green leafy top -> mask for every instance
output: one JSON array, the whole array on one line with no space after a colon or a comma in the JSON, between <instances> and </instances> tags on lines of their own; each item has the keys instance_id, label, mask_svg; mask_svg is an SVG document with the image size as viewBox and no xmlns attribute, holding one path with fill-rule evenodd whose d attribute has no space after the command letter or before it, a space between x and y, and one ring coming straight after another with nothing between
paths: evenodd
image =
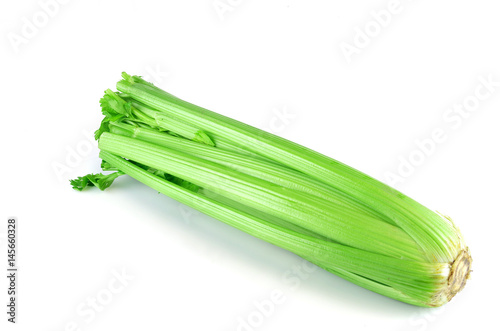
<instances>
[{"instance_id":1,"label":"green leafy top","mask_svg":"<svg viewBox=\"0 0 500 331\"><path fill-rule=\"evenodd\" d=\"M96 131L94 135L96 140L98 140L103 132L109 132L109 122L115 122L120 121L129 118L133 118L132 113L132 106L130 101L128 102L123 99L115 92L107 88L104 95L100 100L101 110L103 115L105 116L101 123L100 128Z\"/></svg>"},{"instance_id":2,"label":"green leafy top","mask_svg":"<svg viewBox=\"0 0 500 331\"><path fill-rule=\"evenodd\" d=\"M130 75L125 72L122 72L122 74L123 80L124 80L132 84L137 83L138 83L150 86L151 87L157 88L154 84L143 79L142 76Z\"/></svg>"},{"instance_id":3,"label":"green leafy top","mask_svg":"<svg viewBox=\"0 0 500 331\"><path fill-rule=\"evenodd\" d=\"M122 171L117 171L110 174L101 174L103 173L95 174L89 174L85 176L79 177L77 179L69 180L74 190L80 191L84 190L87 186L95 186L101 190L101 191L106 189L112 184L115 179L124 174Z\"/></svg>"}]
</instances>

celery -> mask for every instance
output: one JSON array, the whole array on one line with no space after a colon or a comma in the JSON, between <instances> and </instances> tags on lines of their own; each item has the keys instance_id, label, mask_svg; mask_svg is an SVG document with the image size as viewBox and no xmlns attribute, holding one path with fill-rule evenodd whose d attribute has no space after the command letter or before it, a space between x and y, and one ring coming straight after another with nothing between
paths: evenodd
<instances>
[{"instance_id":1,"label":"celery","mask_svg":"<svg viewBox=\"0 0 500 331\"><path fill-rule=\"evenodd\" d=\"M439 306L447 302L463 288L470 272L471 256L459 231L450 219L432 211L406 196L371 177L326 156L274 135L186 102L135 76L125 74L117 85L118 93L108 90L100 101L104 118L96 133L103 162L102 169L117 171L107 175L91 174L72 181L73 188L80 190L92 185L104 190L119 176L126 174L179 201L246 232L290 251L349 281L376 292L407 303L428 307Z\"/></svg>"}]
</instances>

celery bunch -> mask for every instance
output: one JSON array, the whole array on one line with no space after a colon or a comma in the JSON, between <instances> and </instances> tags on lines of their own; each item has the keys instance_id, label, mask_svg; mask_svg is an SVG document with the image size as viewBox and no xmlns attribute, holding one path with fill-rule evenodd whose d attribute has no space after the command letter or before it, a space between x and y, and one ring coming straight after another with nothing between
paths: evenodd
<instances>
[{"instance_id":1,"label":"celery bunch","mask_svg":"<svg viewBox=\"0 0 500 331\"><path fill-rule=\"evenodd\" d=\"M101 101L102 112L105 117L95 135L99 142L103 170L115 171L109 174L92 174L70 181L74 188L81 191L88 186L96 186L102 190L110 186L117 177L126 174L160 192L223 222L292 252L345 279L373 291L410 304L429 307L442 306L464 287L470 273L471 256L459 230L449 218L432 211L406 196L371 177L333 159L282 138L186 102L160 89L138 77L123 73L123 79L117 83L117 93L107 89Z\"/></svg>"}]
</instances>

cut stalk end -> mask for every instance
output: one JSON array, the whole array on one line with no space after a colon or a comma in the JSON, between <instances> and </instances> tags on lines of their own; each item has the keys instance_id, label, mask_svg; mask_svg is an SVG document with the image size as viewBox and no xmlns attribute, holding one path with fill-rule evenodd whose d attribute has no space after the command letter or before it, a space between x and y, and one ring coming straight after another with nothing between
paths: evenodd
<instances>
[{"instance_id":1,"label":"cut stalk end","mask_svg":"<svg viewBox=\"0 0 500 331\"><path fill-rule=\"evenodd\" d=\"M472 259L468 247L463 250L460 253L452 264L450 274L448 278L448 286L446 290L446 294L449 301L459 292L464 288L466 283L470 276Z\"/></svg>"},{"instance_id":2,"label":"cut stalk end","mask_svg":"<svg viewBox=\"0 0 500 331\"><path fill-rule=\"evenodd\" d=\"M468 247L465 247L457 256L453 262L449 264L449 272L446 284L441 291L438 292L432 299L429 305L431 307L436 307L444 305L448 302L459 292L465 287L467 281L470 277L471 270L472 258Z\"/></svg>"}]
</instances>

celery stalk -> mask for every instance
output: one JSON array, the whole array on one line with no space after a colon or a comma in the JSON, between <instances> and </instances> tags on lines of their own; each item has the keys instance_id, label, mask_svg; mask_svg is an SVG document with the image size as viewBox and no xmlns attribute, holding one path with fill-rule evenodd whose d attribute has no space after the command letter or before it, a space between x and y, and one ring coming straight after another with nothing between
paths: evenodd
<instances>
[{"instance_id":1,"label":"celery stalk","mask_svg":"<svg viewBox=\"0 0 500 331\"><path fill-rule=\"evenodd\" d=\"M104 118L94 137L99 140L103 171L116 171L109 174L90 174L70 181L74 189L82 190L89 186L105 189L118 177L126 174L175 199L252 235L288 250L347 280L373 291L401 301L420 306L433 307L443 305L463 289L470 274L471 256L459 230L448 217L432 211L398 191L338 161L290 141L184 101L135 76L124 73L116 86L121 93L106 90L100 102Z\"/></svg>"}]
</instances>

